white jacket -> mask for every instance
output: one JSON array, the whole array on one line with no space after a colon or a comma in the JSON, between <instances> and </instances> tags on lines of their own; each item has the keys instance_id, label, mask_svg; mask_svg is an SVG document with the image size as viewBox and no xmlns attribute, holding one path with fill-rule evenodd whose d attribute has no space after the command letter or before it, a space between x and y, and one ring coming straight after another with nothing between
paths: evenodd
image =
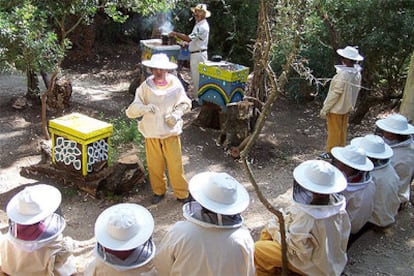
<instances>
[{"instance_id":1,"label":"white jacket","mask_svg":"<svg viewBox=\"0 0 414 276\"><path fill-rule=\"evenodd\" d=\"M295 267L306 274L311 276L334 275L341 275L347 262L347 245L351 226L348 214L345 209L346 205L345 198L341 195L331 195L331 204L327 205L315 205L303 204L296 202L285 210L285 216L286 238L288 249L288 258L290 263ZM278 223L268 224L266 228L276 242L281 243Z\"/></svg>"},{"instance_id":2,"label":"white jacket","mask_svg":"<svg viewBox=\"0 0 414 276\"><path fill-rule=\"evenodd\" d=\"M354 67L347 67L343 65L336 65L337 74L332 78L329 89L328 94L324 102L323 111L324 114L330 113L341 114L346 114L350 112L354 109L360 89L361 81L361 69L359 65L355 65Z\"/></svg>"},{"instance_id":3,"label":"white jacket","mask_svg":"<svg viewBox=\"0 0 414 276\"><path fill-rule=\"evenodd\" d=\"M189 36L191 40L189 43L189 51L192 52L192 51L207 50L208 47L209 35L210 28L208 23L206 19L204 19L199 22L195 24L191 33Z\"/></svg>"},{"instance_id":4,"label":"white jacket","mask_svg":"<svg viewBox=\"0 0 414 276\"><path fill-rule=\"evenodd\" d=\"M358 232L369 220L371 218L374 207L374 196L376 191L374 181L368 172L360 182L348 182L346 190L342 192L346 199L346 209L349 215L351 223L351 233L354 234Z\"/></svg>"},{"instance_id":5,"label":"white jacket","mask_svg":"<svg viewBox=\"0 0 414 276\"><path fill-rule=\"evenodd\" d=\"M172 226L162 240L158 250L154 259L154 263L158 271L159 275L180 275L184 276L193 275L201 276L206 275L214 276L225 275L254 275L255 271L254 262L254 242L249 231L240 225L226 226L220 226L204 221L198 220L199 215L199 211L192 213L190 204L199 204L195 202L191 202L183 205L184 216L188 219L185 221L179 221Z\"/></svg>"},{"instance_id":6,"label":"white jacket","mask_svg":"<svg viewBox=\"0 0 414 276\"><path fill-rule=\"evenodd\" d=\"M399 176L400 180L399 189L399 196L401 202L405 202L410 201L410 185L413 179L414 175L414 143L412 137L400 143L394 144L390 144L390 147L393 149L394 153L393 157L391 159L391 164Z\"/></svg>"},{"instance_id":7,"label":"white jacket","mask_svg":"<svg viewBox=\"0 0 414 276\"><path fill-rule=\"evenodd\" d=\"M12 229L6 234L0 236L0 262L1 270L9 275L18 276L46 276L44 275L67 276L76 273L76 267L74 258L72 254L73 240L68 237L63 238L62 233L65 226L64 218L54 213L50 218L54 217L53 223L48 224L47 232L52 234L51 236L43 237L35 241L26 241L15 238L11 233Z\"/></svg>"},{"instance_id":8,"label":"white jacket","mask_svg":"<svg viewBox=\"0 0 414 276\"><path fill-rule=\"evenodd\" d=\"M376 190L374 198L374 206L372 216L368 221L378 226L383 227L387 226L395 222L395 216L397 215L400 203L398 194L399 182L399 178L397 174L394 169L389 162L383 165L377 166L371 171L371 175L375 184Z\"/></svg>"},{"instance_id":9,"label":"white jacket","mask_svg":"<svg viewBox=\"0 0 414 276\"><path fill-rule=\"evenodd\" d=\"M160 89L156 87L153 81L153 76L148 77L136 90L135 98L126 111L126 115L130 118L137 118L142 116L142 120L139 121L138 126L139 130L145 138L165 138L182 134L183 121L180 117L191 108L191 101L187 96L183 87L179 79L175 76L171 74L167 74L167 79L168 85L165 89ZM171 128L166 122L165 117L173 113L178 115L178 122ZM155 105L157 108L154 113L150 112L145 112L145 106L149 104Z\"/></svg>"}]
</instances>

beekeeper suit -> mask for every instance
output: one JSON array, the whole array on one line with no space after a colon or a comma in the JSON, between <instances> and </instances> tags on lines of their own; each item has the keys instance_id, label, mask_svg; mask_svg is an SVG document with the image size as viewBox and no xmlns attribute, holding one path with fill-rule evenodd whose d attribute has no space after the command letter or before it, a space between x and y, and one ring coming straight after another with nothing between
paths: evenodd
<instances>
[{"instance_id":1,"label":"beekeeper suit","mask_svg":"<svg viewBox=\"0 0 414 276\"><path fill-rule=\"evenodd\" d=\"M356 105L357 99L361 86L361 74L362 68L356 63L364 59L355 47L348 46L343 49L338 49L337 52L341 57L343 64L335 66L336 71L336 75L332 78L328 93L320 113L321 118L327 119L327 132L326 153L331 153L331 149L336 146L345 146L346 141L349 115Z\"/></svg>"},{"instance_id":2,"label":"beekeeper suit","mask_svg":"<svg viewBox=\"0 0 414 276\"><path fill-rule=\"evenodd\" d=\"M4 273L15 276L20 275L42 276L47 275L60 275L65 276L75 274L76 270L74 259L71 252L73 246L71 238L63 238L62 233L65 227L65 221L63 217L55 212L58 208L61 202L61 192L53 186L42 184L32 186L27 187L14 196L7 205L6 212L10 220L9 232L1 237L0 246L1 268Z\"/></svg>"},{"instance_id":3,"label":"beekeeper suit","mask_svg":"<svg viewBox=\"0 0 414 276\"><path fill-rule=\"evenodd\" d=\"M157 275L157 272L152 262L156 249L151 237L154 227L154 221L150 212L145 208L137 204L127 203L123 203L109 207L100 214L95 223L95 237L97 241L94 251L95 259L85 268L84 276L110 276L114 275L125 276L133 275L150 276Z\"/></svg>"},{"instance_id":4,"label":"beekeeper suit","mask_svg":"<svg viewBox=\"0 0 414 276\"><path fill-rule=\"evenodd\" d=\"M395 216L397 215L400 204L398 193L399 177L390 163L390 159L393 155L393 151L390 146L388 146L380 136L369 134L363 137L357 137L352 140L350 144L360 147L364 149L368 158L374 163L374 168L370 173L374 182L376 190L374 197L374 205L372 214L369 222L381 227L385 227L395 222Z\"/></svg>"},{"instance_id":5,"label":"beekeeper suit","mask_svg":"<svg viewBox=\"0 0 414 276\"><path fill-rule=\"evenodd\" d=\"M350 230L350 221L345 208L345 198L337 193L346 188L346 179L340 171L326 161L318 160L310 160L304 162L294 169L294 176L293 203L284 211L288 261L290 270L303 275L341 275L347 261L346 249ZM281 244L279 223L274 220L267 224L261 234L260 240L255 243L255 255L256 275L275 275L276 269L282 267Z\"/></svg>"},{"instance_id":6,"label":"beekeeper suit","mask_svg":"<svg viewBox=\"0 0 414 276\"><path fill-rule=\"evenodd\" d=\"M393 149L394 154L391 160L391 164L394 168L400 178L399 191L399 197L402 204L410 201L411 191L411 183L414 177L414 144L412 135L414 134L414 126L408 124L407 118L399 114L393 114L384 119L377 120L376 124L383 132L384 141Z\"/></svg>"},{"instance_id":7,"label":"beekeeper suit","mask_svg":"<svg viewBox=\"0 0 414 276\"><path fill-rule=\"evenodd\" d=\"M249 196L242 184L226 173L204 172L196 175L190 180L189 186L190 192L195 201L187 203L183 206L183 214L187 221L176 222L163 238L155 256L154 263L160 275L254 275L255 271L253 259L254 243L249 231L242 227L243 219L239 214L247 208L249 201Z\"/></svg>"},{"instance_id":8,"label":"beekeeper suit","mask_svg":"<svg viewBox=\"0 0 414 276\"><path fill-rule=\"evenodd\" d=\"M349 145L345 147L334 147L332 150L332 154L335 159L335 165L346 175L348 184L346 189L342 193L346 199L346 207L351 223L351 234L354 234L360 231L364 225L368 222L372 215L374 207L374 198L376 190L370 171L374 168L373 163L367 158L364 150L353 145Z\"/></svg>"}]
</instances>

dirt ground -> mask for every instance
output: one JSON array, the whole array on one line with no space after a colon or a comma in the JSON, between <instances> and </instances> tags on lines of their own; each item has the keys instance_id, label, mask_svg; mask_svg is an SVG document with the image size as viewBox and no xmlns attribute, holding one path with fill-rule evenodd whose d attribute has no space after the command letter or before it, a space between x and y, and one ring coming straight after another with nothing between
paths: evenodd
<instances>
[{"instance_id":1,"label":"dirt ground","mask_svg":"<svg viewBox=\"0 0 414 276\"><path fill-rule=\"evenodd\" d=\"M293 181L292 174L293 168L305 160L314 159L323 151L325 138L325 121L319 118L320 103L314 102L298 105L280 97L275 104L259 140L252 151L249 160L256 179L265 195L276 207L280 207L290 201L290 188ZM21 111L12 107L17 98L25 95L25 78L17 74L0 76L0 145L1 149L0 166L0 228L3 233L7 230L7 218L4 210L9 199L24 186L40 182L20 176L20 168L38 163L40 159L39 142L43 139L41 129L40 107L37 103L29 102ZM64 113L79 112L97 118L118 117L134 97L128 93L128 87L136 72L136 63L139 59L137 48L126 47L113 52L108 50L98 52L94 61L80 65L65 66L64 74L72 79L73 90L71 107ZM97 216L106 208L118 202L132 202L140 204L148 208L154 216L155 222L154 242L159 244L164 234L173 223L182 219L182 204L176 201L171 193L157 205L150 205L151 190L148 183L144 183L123 197L108 197L97 199L73 187L45 180L43 181L57 186L63 194L62 210L68 224L63 234L73 238L77 246L76 255L80 272L91 257L91 250L94 244L93 227ZM414 230L413 209L411 205L399 213L396 223L386 229L366 231L349 249L349 261L343 275L414 275ZM258 199L239 161L232 159L216 142L219 132L216 130L201 128L192 123L201 108L197 108L185 116L185 127L182 137L184 166L187 179L202 171L225 171L243 183L250 193L251 201L248 209L244 214L246 224L255 239L266 222L271 216ZM371 114L358 126L350 126L349 138L373 132L374 120L387 110L377 110ZM48 119L62 115L49 111Z\"/></svg>"}]
</instances>

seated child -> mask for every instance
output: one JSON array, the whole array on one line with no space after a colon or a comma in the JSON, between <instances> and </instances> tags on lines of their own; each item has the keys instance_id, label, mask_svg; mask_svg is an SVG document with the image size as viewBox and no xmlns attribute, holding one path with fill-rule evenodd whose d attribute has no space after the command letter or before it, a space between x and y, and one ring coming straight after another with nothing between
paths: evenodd
<instances>
[{"instance_id":1,"label":"seated child","mask_svg":"<svg viewBox=\"0 0 414 276\"><path fill-rule=\"evenodd\" d=\"M60 275L64 276L77 274L73 256L70 251L69 239L63 238L62 233L65 227L65 221L63 217L56 212L61 202L61 194L59 190L53 186L42 184L26 187L12 198L7 205L6 212L9 218L9 229L7 234L2 236L0 242L1 270L8 275L29 275L34 276L39 275Z\"/></svg>"},{"instance_id":2,"label":"seated child","mask_svg":"<svg viewBox=\"0 0 414 276\"><path fill-rule=\"evenodd\" d=\"M344 190L347 184L344 175L336 168L326 161L318 160L310 160L302 163L294 169L293 204L287 208L284 217L285 221L288 262L288 266L290 270L303 275L341 275L347 262L347 244L350 231L350 221L345 208L345 198L338 193ZM262 232L260 240L255 243L255 256L256 275L275 275L276 270L282 266L281 245L278 221L271 221Z\"/></svg>"}]
</instances>

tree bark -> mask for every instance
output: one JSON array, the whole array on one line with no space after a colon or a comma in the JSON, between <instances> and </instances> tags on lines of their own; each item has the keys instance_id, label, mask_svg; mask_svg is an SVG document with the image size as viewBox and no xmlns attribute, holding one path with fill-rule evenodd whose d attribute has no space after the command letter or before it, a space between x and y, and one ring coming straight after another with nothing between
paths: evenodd
<instances>
[{"instance_id":1,"label":"tree bark","mask_svg":"<svg viewBox=\"0 0 414 276\"><path fill-rule=\"evenodd\" d=\"M39 86L39 82L37 76L37 74L32 70L28 69L27 71L26 69L27 85L27 92L26 96L31 99L38 98L39 96L40 91Z\"/></svg>"},{"instance_id":2,"label":"tree bark","mask_svg":"<svg viewBox=\"0 0 414 276\"><path fill-rule=\"evenodd\" d=\"M411 59L409 71L407 77L406 83L404 89L403 96L400 108L400 113L405 116L406 116L408 120L412 123L414 120L414 54L413 52Z\"/></svg>"}]
</instances>

